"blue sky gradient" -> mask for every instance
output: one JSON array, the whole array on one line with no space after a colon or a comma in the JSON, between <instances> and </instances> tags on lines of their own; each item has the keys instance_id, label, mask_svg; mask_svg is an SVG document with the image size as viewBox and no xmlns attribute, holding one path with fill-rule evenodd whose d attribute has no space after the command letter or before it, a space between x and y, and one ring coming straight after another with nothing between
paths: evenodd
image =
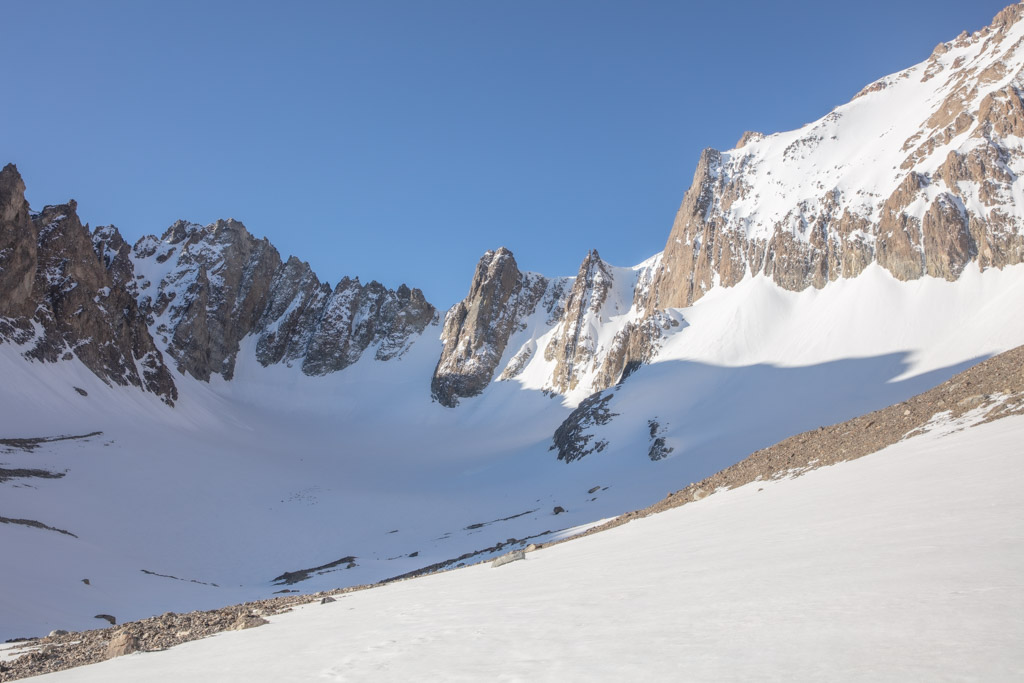
<instances>
[{"instance_id":1,"label":"blue sky gradient","mask_svg":"<svg viewBox=\"0 0 1024 683\"><path fill-rule=\"evenodd\" d=\"M821 117L875 79L926 59L936 43L982 27L1006 4L1001 0L871 0L857 3L789 2L420 1L410 2L36 2L3 3L5 96L0 115L0 163L17 163L34 209L76 198L84 222L117 225L129 240L162 232L178 217L202 223L233 216L280 249L310 262L321 278L335 283L344 275L418 287L443 310L465 295L476 261L485 250L504 245L513 250L521 268L553 275L573 275L590 247L616 265L633 265L661 250L703 147L731 148L744 130L785 131Z\"/></svg>"}]
</instances>

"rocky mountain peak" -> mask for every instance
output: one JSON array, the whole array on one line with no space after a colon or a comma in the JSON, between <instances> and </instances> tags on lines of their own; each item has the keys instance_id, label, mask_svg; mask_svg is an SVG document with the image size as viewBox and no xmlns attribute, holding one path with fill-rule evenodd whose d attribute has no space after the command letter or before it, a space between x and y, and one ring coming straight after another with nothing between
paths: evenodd
<instances>
[{"instance_id":1,"label":"rocky mountain peak","mask_svg":"<svg viewBox=\"0 0 1024 683\"><path fill-rule=\"evenodd\" d=\"M0 340L28 346L25 356L48 362L77 358L107 382L139 386L160 395L168 404L176 400L176 387L163 360L166 353L180 371L203 381L217 373L231 380L243 338L254 335L256 360L264 364L300 362L305 374L324 374L348 367L372 346L377 360L399 358L428 326L437 322L436 309L425 300L422 291L403 284L394 291L375 281L363 286L358 279L343 278L335 289L320 281L307 263L291 255L284 263L269 240L256 238L238 220L226 219L204 226L179 219L159 237L145 236L130 247L114 225L100 226L92 232L79 219L75 200L32 214L24 197L25 186L14 164L0 170Z\"/></svg>"},{"instance_id":2,"label":"rocky mountain peak","mask_svg":"<svg viewBox=\"0 0 1024 683\"><path fill-rule=\"evenodd\" d=\"M614 282L611 267L601 259L596 249L592 249L586 256L581 264L566 302L562 319L544 350L544 356L546 360L555 362L551 383L553 389L561 394L576 388L582 372L594 370L598 348L598 340L603 321L602 311Z\"/></svg>"},{"instance_id":3,"label":"rocky mountain peak","mask_svg":"<svg viewBox=\"0 0 1024 683\"><path fill-rule=\"evenodd\" d=\"M749 143L759 141L764 139L765 135L762 133L754 131L745 131L737 142L734 148L738 149L743 147Z\"/></svg>"},{"instance_id":4,"label":"rocky mountain peak","mask_svg":"<svg viewBox=\"0 0 1024 683\"><path fill-rule=\"evenodd\" d=\"M146 237L135 245L134 253L141 275L139 296L145 310L150 313L158 337L181 369L204 381L217 373L230 380L243 337L256 335L256 359L263 365L300 362L304 374L320 375L341 370L359 359L366 348L377 345L376 356L380 361L400 356L437 314L419 290L402 285L396 293L374 281L364 286L357 279L343 278L336 287L320 281L307 263L291 255L285 262L266 238L256 238L238 220L226 219L204 226L179 220L159 239Z\"/></svg>"},{"instance_id":5,"label":"rocky mountain peak","mask_svg":"<svg viewBox=\"0 0 1024 683\"><path fill-rule=\"evenodd\" d=\"M134 265L132 261L132 248L124 239L116 227L111 225L97 227L93 232L92 237L94 250L105 268L117 284L124 287L134 295L138 292L135 280Z\"/></svg>"},{"instance_id":6,"label":"rocky mountain peak","mask_svg":"<svg viewBox=\"0 0 1024 683\"><path fill-rule=\"evenodd\" d=\"M1017 3L1008 6L996 14L991 23L991 29L998 31L1005 31L1024 18L1024 3Z\"/></svg>"},{"instance_id":7,"label":"rocky mountain peak","mask_svg":"<svg viewBox=\"0 0 1024 683\"><path fill-rule=\"evenodd\" d=\"M925 62L870 84L851 101L799 130L767 136L744 134L736 148L725 152L705 150L678 212L646 305L652 311L690 305L713 286L732 286L745 277L764 274L787 290L821 287L840 277L855 277L871 263L878 263L900 280L931 276L955 280L969 263L998 268L1024 259L1024 218L1012 197L1014 179L1024 166L1020 135L1024 130L1024 21L1024 5L1016 4L1000 12L990 27L939 45Z\"/></svg>"},{"instance_id":8,"label":"rocky mountain peak","mask_svg":"<svg viewBox=\"0 0 1024 683\"><path fill-rule=\"evenodd\" d=\"M179 219L168 228L160 238L161 241L170 244L178 244L200 234L204 231L204 227L200 225L184 220Z\"/></svg>"},{"instance_id":9,"label":"rocky mountain peak","mask_svg":"<svg viewBox=\"0 0 1024 683\"><path fill-rule=\"evenodd\" d=\"M447 312L442 333L443 349L431 383L432 396L443 405L454 408L459 398L478 395L491 380L502 358L511 335L522 326L522 320L534 310L547 288L548 279L520 271L511 250L502 247L495 251L487 251L477 264L468 296Z\"/></svg>"},{"instance_id":10,"label":"rocky mountain peak","mask_svg":"<svg viewBox=\"0 0 1024 683\"><path fill-rule=\"evenodd\" d=\"M8 163L0 172L0 220L6 224L15 222L21 214L28 215L28 204L24 195L26 188L23 180L14 163Z\"/></svg>"},{"instance_id":11,"label":"rocky mountain peak","mask_svg":"<svg viewBox=\"0 0 1024 683\"><path fill-rule=\"evenodd\" d=\"M125 287L132 279L116 278L108 270L108 264L96 253L93 237L78 218L76 201L46 207L38 214L30 215L24 196L25 186L13 165L8 165L0 174L0 255L0 314L8 318L0 330L0 337L25 347L24 356L40 361L53 362L77 358L105 382L136 386L155 393L171 405L178 395L169 371L146 326L146 320L138 310L133 294ZM102 243L112 245L120 237L115 230L98 231ZM113 251L121 250L122 242Z\"/></svg>"},{"instance_id":12,"label":"rocky mountain peak","mask_svg":"<svg viewBox=\"0 0 1024 683\"><path fill-rule=\"evenodd\" d=\"M35 229L30 217L29 206L25 198L25 185L15 165L7 164L0 172L0 295L0 317L11 319L0 323L0 337L20 338L29 331L27 323L11 322L31 316L35 308L32 296L36 262L36 240Z\"/></svg>"}]
</instances>

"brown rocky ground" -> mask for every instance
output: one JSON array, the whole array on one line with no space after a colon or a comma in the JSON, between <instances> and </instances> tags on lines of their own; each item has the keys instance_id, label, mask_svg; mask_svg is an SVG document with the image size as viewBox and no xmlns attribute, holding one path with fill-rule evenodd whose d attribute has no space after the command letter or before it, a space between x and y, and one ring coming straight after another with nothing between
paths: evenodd
<instances>
[{"instance_id":1,"label":"brown rocky ground","mask_svg":"<svg viewBox=\"0 0 1024 683\"><path fill-rule=\"evenodd\" d=\"M984 361L936 387L909 400L839 424L799 434L753 454L741 462L699 482L667 495L664 499L644 509L630 512L586 532L583 536L599 532L700 499L720 489L730 489L756 481L796 476L816 468L862 457L923 431L935 415L947 412L953 419L975 410L976 424L1024 412L1024 345ZM17 659L0 663L0 683L93 663L133 651L155 651L231 629L248 628L266 623L262 617L283 613L297 606L372 587L358 586L323 593L285 596L207 611L184 614L171 613L108 628L46 637L25 641L27 653Z\"/></svg>"},{"instance_id":2,"label":"brown rocky ground","mask_svg":"<svg viewBox=\"0 0 1024 683\"><path fill-rule=\"evenodd\" d=\"M231 606L219 609L178 614L172 612L138 621L96 630L66 633L23 641L28 652L11 662L0 662L0 681L12 681L102 661L111 657L138 651L157 651L224 631L255 627L267 623L264 617L290 611L294 606L323 600L330 595L338 595L369 587L363 586L313 594L285 596Z\"/></svg>"}]
</instances>

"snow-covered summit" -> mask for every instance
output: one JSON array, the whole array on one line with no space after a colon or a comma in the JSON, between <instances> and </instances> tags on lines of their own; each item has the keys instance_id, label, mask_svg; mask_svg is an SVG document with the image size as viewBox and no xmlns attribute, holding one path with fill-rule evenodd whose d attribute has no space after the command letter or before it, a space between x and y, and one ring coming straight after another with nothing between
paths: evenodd
<instances>
[{"instance_id":1,"label":"snow-covered summit","mask_svg":"<svg viewBox=\"0 0 1024 683\"><path fill-rule=\"evenodd\" d=\"M799 290L858 274L875 261L902 280L928 275L955 280L969 262L981 268L1000 267L1024 260L1024 187L1018 177L1024 169L1024 21L1024 5L1014 5L1001 12L990 27L939 45L926 61L870 84L850 102L798 130L770 135L747 134L735 149L724 152L705 150L675 221L648 304L654 308L687 306L717 284L728 286L762 272L787 289Z\"/></svg>"}]
</instances>

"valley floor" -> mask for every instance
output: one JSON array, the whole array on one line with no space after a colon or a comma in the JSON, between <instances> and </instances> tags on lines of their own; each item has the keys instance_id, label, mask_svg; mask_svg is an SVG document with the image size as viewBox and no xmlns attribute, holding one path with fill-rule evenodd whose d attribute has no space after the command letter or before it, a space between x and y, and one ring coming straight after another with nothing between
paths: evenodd
<instances>
[{"instance_id":1,"label":"valley floor","mask_svg":"<svg viewBox=\"0 0 1024 683\"><path fill-rule=\"evenodd\" d=\"M861 459L815 470L795 478L756 482L595 535L530 553L525 560L497 568L481 565L349 594L328 605L306 605L257 629L226 633L161 652L135 654L49 676L52 681L485 680L1020 680L1024 670L1024 510L1023 416L1013 416L972 427L948 423Z\"/></svg>"}]
</instances>

